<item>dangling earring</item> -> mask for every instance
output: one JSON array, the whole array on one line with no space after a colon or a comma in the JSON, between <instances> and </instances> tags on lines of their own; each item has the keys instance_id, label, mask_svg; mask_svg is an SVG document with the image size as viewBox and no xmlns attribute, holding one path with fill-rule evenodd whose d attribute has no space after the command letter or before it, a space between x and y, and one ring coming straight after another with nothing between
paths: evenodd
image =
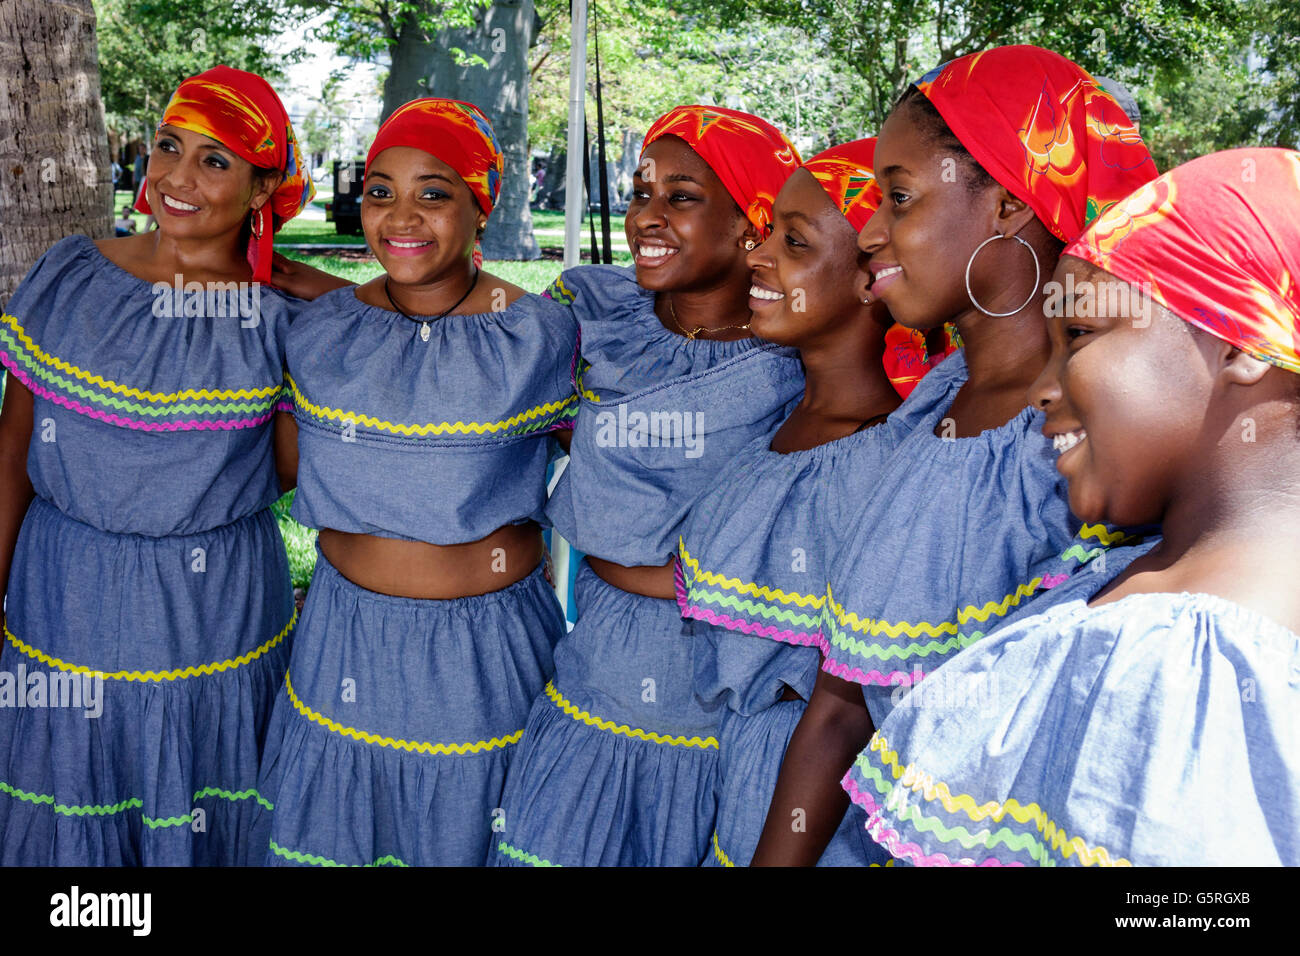
<instances>
[{"instance_id":1,"label":"dangling earring","mask_svg":"<svg viewBox=\"0 0 1300 956\"><path fill-rule=\"evenodd\" d=\"M744 249L747 251L751 251L756 248L757 244L753 239L746 239L744 245Z\"/></svg>"},{"instance_id":2,"label":"dangling earring","mask_svg":"<svg viewBox=\"0 0 1300 956\"><path fill-rule=\"evenodd\" d=\"M1011 235L1007 236L996 233L982 242L972 253L967 265L965 273L965 284L969 299L978 310L991 317L1007 317L1016 314L1027 306L1039 291L1040 269L1039 261L1036 253L1031 245L1017 235ZM1035 267L1035 277L1030 295L1019 307L1008 312L1000 313L993 312L983 307L974 297L970 284L970 271L975 257L984 246L997 239L1009 239L1017 241L1030 251Z\"/></svg>"},{"instance_id":3,"label":"dangling earring","mask_svg":"<svg viewBox=\"0 0 1300 956\"><path fill-rule=\"evenodd\" d=\"M258 207L251 212L250 228L254 239L261 239L263 229L262 218L262 207Z\"/></svg>"}]
</instances>

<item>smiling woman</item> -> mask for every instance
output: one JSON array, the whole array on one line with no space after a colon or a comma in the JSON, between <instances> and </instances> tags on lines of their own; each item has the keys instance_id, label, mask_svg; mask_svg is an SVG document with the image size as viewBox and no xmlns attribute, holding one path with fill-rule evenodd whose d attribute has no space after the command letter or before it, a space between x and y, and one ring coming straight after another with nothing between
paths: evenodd
<instances>
[{"instance_id":1,"label":"smiling woman","mask_svg":"<svg viewBox=\"0 0 1300 956\"><path fill-rule=\"evenodd\" d=\"M680 529L692 501L711 486L721 467L747 443L783 418L803 385L795 353L749 337L751 280L746 257L770 232L772 200L799 160L784 135L756 116L723 109L687 105L656 120L647 135L625 224L636 267L583 266L563 272L548 294L570 306L582 330L576 369L581 399L568 464L546 508L557 532L587 555L576 581L577 623L555 650L555 676L535 702L503 798L503 820L493 859L494 865L699 865L708 851L716 809L718 713L699 704L694 693L691 646L675 601L673 559Z\"/></svg>"},{"instance_id":2,"label":"smiling woman","mask_svg":"<svg viewBox=\"0 0 1300 956\"><path fill-rule=\"evenodd\" d=\"M284 549L269 507L281 494L272 434L284 382L283 357L290 319L288 300L257 283L269 276L271 233L312 196L288 118L271 86L254 75L221 66L184 82L163 112L141 205L157 210L157 232L98 242L70 236L47 252L14 295L0 325L0 357L9 372L0 422L0 580L9 582L0 672L40 668L103 682L102 713L95 721L70 708L0 709L0 862L49 865L244 864L258 860L267 839L256 785L260 748L296 620ZM185 308L170 308L185 289ZM195 282L206 294L188 296Z\"/></svg>"},{"instance_id":3,"label":"smiling woman","mask_svg":"<svg viewBox=\"0 0 1300 956\"><path fill-rule=\"evenodd\" d=\"M348 286L316 298L295 325L286 348L301 457L292 517L320 531L317 564L294 653L268 736L260 788L275 807L265 862L276 864L482 865L488 852L505 777L530 705L551 672L551 650L564 632L563 616L541 560L547 464L560 450L552 434L570 426L576 403L570 373L578 329L565 308L480 270L474 247L496 203L504 166L492 127L475 106L448 100L421 98L399 108L381 127L367 157L362 205L362 228L385 273L360 286Z\"/></svg>"}]
</instances>

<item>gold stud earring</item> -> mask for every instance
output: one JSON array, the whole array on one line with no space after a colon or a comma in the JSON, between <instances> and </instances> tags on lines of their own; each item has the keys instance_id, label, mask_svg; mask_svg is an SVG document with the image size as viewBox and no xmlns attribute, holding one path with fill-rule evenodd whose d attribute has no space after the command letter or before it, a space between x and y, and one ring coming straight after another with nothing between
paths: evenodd
<instances>
[{"instance_id":1,"label":"gold stud earring","mask_svg":"<svg viewBox=\"0 0 1300 956\"><path fill-rule=\"evenodd\" d=\"M751 251L756 247L757 243L752 239L747 239L744 244L745 251Z\"/></svg>"}]
</instances>

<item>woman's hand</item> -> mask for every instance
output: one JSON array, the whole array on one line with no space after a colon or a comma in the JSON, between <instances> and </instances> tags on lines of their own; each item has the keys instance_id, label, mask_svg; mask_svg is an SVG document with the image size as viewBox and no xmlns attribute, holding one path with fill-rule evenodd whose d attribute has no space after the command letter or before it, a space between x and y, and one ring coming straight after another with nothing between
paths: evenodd
<instances>
[{"instance_id":1,"label":"woman's hand","mask_svg":"<svg viewBox=\"0 0 1300 956\"><path fill-rule=\"evenodd\" d=\"M356 284L275 252L272 263L272 284L277 288L299 299L312 300L327 292Z\"/></svg>"}]
</instances>

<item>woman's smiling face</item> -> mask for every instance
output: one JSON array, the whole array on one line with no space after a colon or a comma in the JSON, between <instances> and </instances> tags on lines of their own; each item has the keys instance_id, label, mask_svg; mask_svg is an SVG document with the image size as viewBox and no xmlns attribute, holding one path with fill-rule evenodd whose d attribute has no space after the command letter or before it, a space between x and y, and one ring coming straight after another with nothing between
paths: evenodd
<instances>
[{"instance_id":1,"label":"woman's smiling face","mask_svg":"<svg viewBox=\"0 0 1300 956\"><path fill-rule=\"evenodd\" d=\"M654 291L685 291L712 286L737 277L747 271L741 246L748 224L732 197L707 163L680 138L667 134L646 147L633 180L633 195L625 220L626 238L633 253L639 285Z\"/></svg>"},{"instance_id":2,"label":"woman's smiling face","mask_svg":"<svg viewBox=\"0 0 1300 956\"><path fill-rule=\"evenodd\" d=\"M1159 523L1180 479L1196 473L1204 444L1203 423L1215 384L1210 353L1216 340L1196 335L1191 327L1123 281L1079 258L1062 257L1053 279L1075 294L1069 299L1049 297L1046 317L1053 351L1046 367L1030 390L1030 401L1047 412L1043 434L1052 438L1059 454L1057 469L1068 479L1071 511L1083 521L1130 526Z\"/></svg>"},{"instance_id":3,"label":"woman's smiling face","mask_svg":"<svg viewBox=\"0 0 1300 956\"><path fill-rule=\"evenodd\" d=\"M178 238L210 238L236 231L248 220L250 209L265 203L278 183L258 175L254 166L214 139L190 130L165 124L157 132L146 175L146 198L163 233Z\"/></svg>"},{"instance_id":4,"label":"woman's smiling face","mask_svg":"<svg viewBox=\"0 0 1300 956\"><path fill-rule=\"evenodd\" d=\"M859 234L858 247L869 256L874 279L869 292L885 303L895 320L906 327L923 330L935 328L972 307L964 284L965 269L977 246L996 232L999 187L995 184L971 188L966 164L972 160L937 152L931 131L919 121L917 108L905 104L891 113L880 131L875 151L875 171L883 194L881 205ZM999 276L978 264L972 271L972 289L980 302L997 312L1001 301Z\"/></svg>"},{"instance_id":5,"label":"woman's smiling face","mask_svg":"<svg viewBox=\"0 0 1300 956\"><path fill-rule=\"evenodd\" d=\"M845 318L863 319L865 290L871 279L864 254L857 249L854 230L812 174L802 168L791 175L776 198L773 211L774 230L767 240L747 256L753 274L750 305L753 316L750 327L754 334L769 341L800 347L819 335L838 327Z\"/></svg>"},{"instance_id":6,"label":"woman's smiling face","mask_svg":"<svg viewBox=\"0 0 1300 956\"><path fill-rule=\"evenodd\" d=\"M450 166L423 150L397 145L384 150L375 157L367 171L361 209L362 226L368 243L386 272L398 283L413 284L426 283L463 267L471 254L480 226L487 218L463 179Z\"/></svg>"}]
</instances>

